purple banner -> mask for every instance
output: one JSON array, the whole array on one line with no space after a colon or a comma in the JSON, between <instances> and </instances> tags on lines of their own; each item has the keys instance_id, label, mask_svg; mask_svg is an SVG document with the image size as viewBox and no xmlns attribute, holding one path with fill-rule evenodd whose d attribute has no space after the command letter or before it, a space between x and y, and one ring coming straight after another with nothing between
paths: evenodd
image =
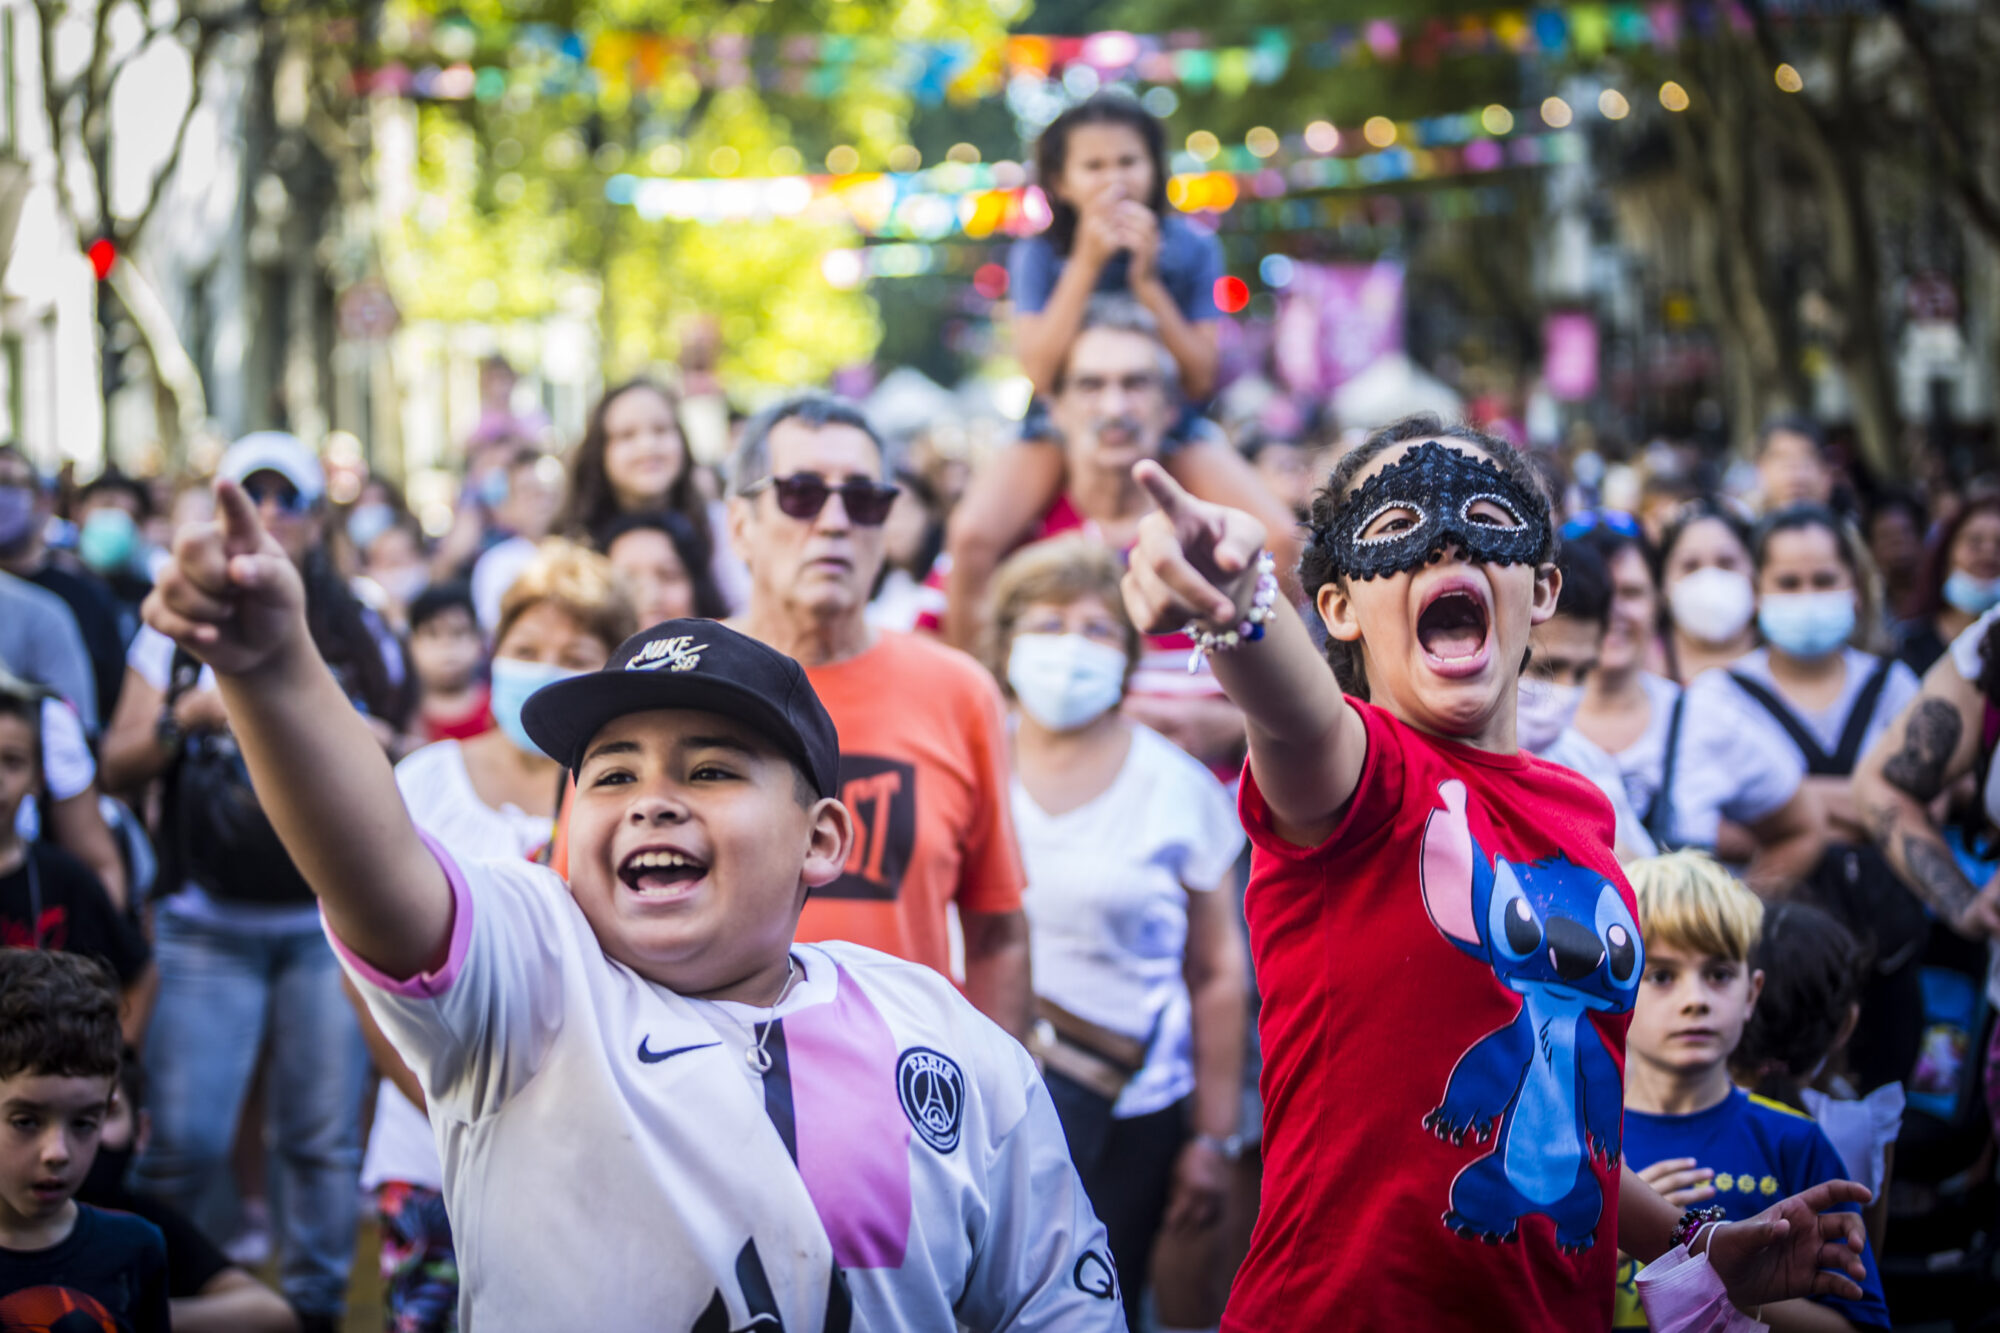
<instances>
[{"instance_id":1,"label":"purple banner","mask_svg":"<svg viewBox=\"0 0 2000 1333\"><path fill-rule=\"evenodd\" d=\"M1392 260L1369 264L1295 264L1276 323L1273 357L1280 379L1295 393L1326 395L1360 373L1380 357L1403 348L1405 293L1403 265Z\"/></svg>"},{"instance_id":2,"label":"purple banner","mask_svg":"<svg viewBox=\"0 0 2000 1333\"><path fill-rule=\"evenodd\" d=\"M1596 393L1599 380L1599 335L1594 316L1583 312L1560 312L1547 315L1544 326L1545 355L1543 373L1548 392L1556 401L1573 402L1588 400Z\"/></svg>"}]
</instances>

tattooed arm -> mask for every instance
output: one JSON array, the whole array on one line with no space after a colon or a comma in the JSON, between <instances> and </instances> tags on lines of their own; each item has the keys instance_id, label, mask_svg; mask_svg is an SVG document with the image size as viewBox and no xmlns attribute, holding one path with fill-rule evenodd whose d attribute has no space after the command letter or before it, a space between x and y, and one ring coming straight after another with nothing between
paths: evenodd
<instances>
[{"instance_id":1,"label":"tattooed arm","mask_svg":"<svg viewBox=\"0 0 2000 1333\"><path fill-rule=\"evenodd\" d=\"M1946 655L1926 676L1920 693L1891 724L1854 772L1854 796L1858 814L1902 881L1959 933L1971 939L2000 935L2000 879L1982 892L1967 879L1930 818L1928 806L1946 787L1973 768L1978 756L1983 704L1978 692Z\"/></svg>"}]
</instances>

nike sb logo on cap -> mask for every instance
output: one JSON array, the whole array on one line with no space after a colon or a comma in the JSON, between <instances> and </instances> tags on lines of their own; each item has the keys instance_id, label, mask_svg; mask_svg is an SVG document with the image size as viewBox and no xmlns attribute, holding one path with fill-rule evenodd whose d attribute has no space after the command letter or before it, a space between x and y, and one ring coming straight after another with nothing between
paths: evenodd
<instances>
[{"instance_id":1,"label":"nike sb logo on cap","mask_svg":"<svg viewBox=\"0 0 2000 1333\"><path fill-rule=\"evenodd\" d=\"M698 666L707 644L693 644L692 634L653 640L645 645L626 665L626 670L666 670L674 672L684 672L692 670Z\"/></svg>"}]
</instances>

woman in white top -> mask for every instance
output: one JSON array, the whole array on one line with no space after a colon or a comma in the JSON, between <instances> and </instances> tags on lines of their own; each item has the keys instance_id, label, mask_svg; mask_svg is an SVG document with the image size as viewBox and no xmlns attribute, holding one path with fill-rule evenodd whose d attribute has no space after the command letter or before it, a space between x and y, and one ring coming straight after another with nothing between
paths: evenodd
<instances>
[{"instance_id":1,"label":"woman in white top","mask_svg":"<svg viewBox=\"0 0 2000 1333\"><path fill-rule=\"evenodd\" d=\"M1760 732L1736 726L1737 708L1702 705L1720 687L1726 702L1732 693L1727 681L1699 683L1687 691L1643 665L1653 643L1659 602L1643 537L1601 526L1571 539L1596 549L1609 567L1613 586L1611 618L1598 667L1590 675L1573 727L1616 759L1630 803L1654 839L1664 847L1700 846L1740 866L1745 878L1762 891L1781 890L1796 882L1817 861L1823 841L1822 822L1804 782L1804 763L1789 746L1762 745ZM1732 585L1738 563L1748 570L1748 544L1737 539L1740 523L1721 509L1694 508L1666 534L1675 552L1670 563L1684 581L1690 572L1720 575L1697 582L1695 590ZM1754 613L1754 590L1743 575L1745 627ZM1689 608L1700 602L1683 587L1679 600ZM1731 630L1732 641L1752 632Z\"/></svg>"},{"instance_id":2,"label":"woman in white top","mask_svg":"<svg viewBox=\"0 0 2000 1333\"><path fill-rule=\"evenodd\" d=\"M1918 681L1906 665L1858 647L1879 633L1879 585L1858 531L1823 506L1803 505L1775 511L1760 524L1753 537L1759 626L1767 645L1743 656L1730 670L1700 682L1700 692L1715 691L1715 709L1735 717L1746 734L1760 735L1762 748L1795 751L1806 764L1805 785L1825 815L1830 846L1805 884L1804 895L1832 913L1870 948L1872 966L1861 999L1861 1021L1849 1049L1850 1062L1863 1091L1907 1077L1922 1037L1922 993L1915 962L1930 928L1923 909L1874 850L1852 798L1851 775L1860 756L1918 691Z\"/></svg>"},{"instance_id":3,"label":"woman in white top","mask_svg":"<svg viewBox=\"0 0 2000 1333\"><path fill-rule=\"evenodd\" d=\"M1136 1328L1154 1240L1162 1229L1189 1238L1216 1227L1236 1155L1248 980L1230 875L1244 839L1227 791L1208 771L1162 736L1120 715L1126 683L1139 658L1140 638L1123 611L1116 556L1084 538L1063 538L1030 546L995 574L990 662L1016 709L1012 806L1028 879L1023 901L1029 921L1040 1018L1036 1042L1077 1169L1110 1237L1130 1325Z\"/></svg>"},{"instance_id":4,"label":"woman in white top","mask_svg":"<svg viewBox=\"0 0 2000 1333\"><path fill-rule=\"evenodd\" d=\"M521 724L521 705L542 684L601 668L620 644L636 630L636 615L608 560L567 542L548 542L502 597L492 669L492 710L498 726L468 740L440 740L411 754L395 767L398 785L417 827L456 856L469 859L532 856L549 841L564 779L562 767L530 743ZM369 1049L383 1075L362 1173L362 1185L375 1192L383 1237L384 1303L394 1328L430 1333L454 1328L458 1299L456 1262L442 1200L442 1166L415 1077L358 1002Z\"/></svg>"}]
</instances>

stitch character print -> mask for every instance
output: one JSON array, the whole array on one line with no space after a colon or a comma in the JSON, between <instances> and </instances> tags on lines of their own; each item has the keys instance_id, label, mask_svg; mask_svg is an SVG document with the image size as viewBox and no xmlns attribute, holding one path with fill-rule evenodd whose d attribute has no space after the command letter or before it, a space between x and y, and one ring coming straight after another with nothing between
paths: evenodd
<instances>
[{"instance_id":1,"label":"stitch character print","mask_svg":"<svg viewBox=\"0 0 2000 1333\"><path fill-rule=\"evenodd\" d=\"M1619 1070L1589 1017L1592 1012L1622 1014L1631 1010L1644 964L1640 932L1617 888L1603 874L1556 856L1519 866L1487 856L1469 829L1466 786L1455 779L1438 784L1439 805L1426 820L1420 866L1424 904L1434 926L1459 949L1490 966L1496 980L1522 998L1515 1020L1479 1039L1457 1059L1439 1105L1424 1118L1425 1127L1454 1145L1491 1143L1491 1151L1457 1173L1441 1221L1457 1234L1495 1244L1517 1241L1521 1218L1540 1212L1554 1223L1557 1244L1572 1254L1591 1248L1606 1201L1593 1161L1617 1162L1621 1151L1622 1087Z\"/></svg>"}]
</instances>

